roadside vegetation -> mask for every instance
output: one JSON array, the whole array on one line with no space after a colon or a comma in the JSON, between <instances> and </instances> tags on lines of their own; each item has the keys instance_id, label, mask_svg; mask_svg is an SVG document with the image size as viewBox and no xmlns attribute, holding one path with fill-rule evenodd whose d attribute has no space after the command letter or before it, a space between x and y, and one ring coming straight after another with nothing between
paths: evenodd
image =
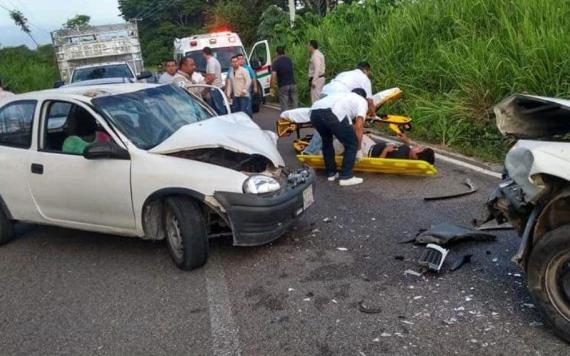
<instances>
[{"instance_id":1,"label":"roadside vegetation","mask_svg":"<svg viewBox=\"0 0 570 356\"><path fill-rule=\"evenodd\" d=\"M39 46L36 50L31 50L25 46L0 48L0 77L9 90L19 93L50 88L52 87L55 81L59 80L59 73L56 66L53 48L51 45Z\"/></svg>"}]
</instances>

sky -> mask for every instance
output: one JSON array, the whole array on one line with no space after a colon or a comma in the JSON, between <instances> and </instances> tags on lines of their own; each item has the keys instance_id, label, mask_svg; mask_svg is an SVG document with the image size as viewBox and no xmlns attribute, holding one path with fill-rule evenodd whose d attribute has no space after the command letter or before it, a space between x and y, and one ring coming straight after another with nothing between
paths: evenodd
<instances>
[{"instance_id":1,"label":"sky","mask_svg":"<svg viewBox=\"0 0 570 356\"><path fill-rule=\"evenodd\" d=\"M10 18L7 9L18 9L28 18L33 37L41 44L46 44L51 42L50 32L60 28L64 22L78 14L87 15L91 16L91 25L100 25L125 22L120 16L117 0L0 0L0 47L26 45L31 48L35 48L35 46L28 36L17 27Z\"/></svg>"}]
</instances>

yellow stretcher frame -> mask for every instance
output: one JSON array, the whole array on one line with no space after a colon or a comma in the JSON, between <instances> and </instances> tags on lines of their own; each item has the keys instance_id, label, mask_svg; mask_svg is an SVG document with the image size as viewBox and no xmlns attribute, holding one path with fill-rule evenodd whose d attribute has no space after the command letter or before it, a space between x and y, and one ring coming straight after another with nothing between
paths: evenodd
<instances>
[{"instance_id":1,"label":"yellow stretcher frame","mask_svg":"<svg viewBox=\"0 0 570 356\"><path fill-rule=\"evenodd\" d=\"M380 173L393 174L412 175L433 176L438 173L437 169L432 165L427 162L419 160L414 160L379 158L364 157L356 162L353 170L359 172ZM324 169L324 160L322 156L318 155L297 155L297 159L301 162L315 169ZM342 163L343 156L335 156L336 162L339 167Z\"/></svg>"}]
</instances>

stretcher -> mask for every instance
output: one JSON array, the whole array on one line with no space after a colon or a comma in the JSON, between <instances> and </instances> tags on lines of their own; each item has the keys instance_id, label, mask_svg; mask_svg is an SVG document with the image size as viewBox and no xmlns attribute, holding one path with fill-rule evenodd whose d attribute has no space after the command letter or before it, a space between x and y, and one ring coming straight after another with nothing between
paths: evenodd
<instances>
[{"instance_id":1,"label":"stretcher","mask_svg":"<svg viewBox=\"0 0 570 356\"><path fill-rule=\"evenodd\" d=\"M288 137L295 132L296 138L293 142L293 148L298 154L296 159L316 169L324 169L324 161L321 155L301 155L300 153L309 145L312 135L301 135L301 129L313 128L310 119L310 108L299 108L283 112L276 123L276 130L278 137ZM354 171L363 172L414 175L426 175L431 176L437 174L437 169L426 161L364 157L355 163ZM411 118L399 115L388 115L384 114L366 118L365 123L365 131L374 133L381 125L388 125L389 129L395 133L400 133L411 130ZM375 94L373 98L377 110L386 104L392 103L402 97L402 92L399 88L391 88ZM342 156L336 156L336 162L339 167L342 161Z\"/></svg>"},{"instance_id":2,"label":"stretcher","mask_svg":"<svg viewBox=\"0 0 570 356\"><path fill-rule=\"evenodd\" d=\"M356 162L353 170L359 172L381 173L409 175L423 175L432 176L437 174L437 169L432 165L427 162L418 160L391 159L364 157ZM318 155L297 155L297 159L301 162L315 169L324 169L324 160L322 156ZM336 156L335 158L338 168L342 163L343 156Z\"/></svg>"}]
</instances>

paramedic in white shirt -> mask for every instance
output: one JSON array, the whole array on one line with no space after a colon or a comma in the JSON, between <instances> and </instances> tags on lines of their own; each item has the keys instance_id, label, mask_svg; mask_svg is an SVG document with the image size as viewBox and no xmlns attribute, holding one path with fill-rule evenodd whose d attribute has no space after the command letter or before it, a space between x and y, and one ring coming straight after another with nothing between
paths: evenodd
<instances>
[{"instance_id":1,"label":"paramedic in white shirt","mask_svg":"<svg viewBox=\"0 0 570 356\"><path fill-rule=\"evenodd\" d=\"M166 68L166 72L163 73L160 77L158 81L159 84L170 84L172 83L178 69L176 62L174 59L168 59L165 64Z\"/></svg>"},{"instance_id":2,"label":"paramedic in white shirt","mask_svg":"<svg viewBox=\"0 0 570 356\"><path fill-rule=\"evenodd\" d=\"M372 70L368 62L361 62L357 65L357 69L340 73L330 82L324 86L321 93L321 97L335 93L344 92L349 92L355 89L360 88L364 89L367 98L372 97L372 86L369 77Z\"/></svg>"},{"instance_id":3,"label":"paramedic in white shirt","mask_svg":"<svg viewBox=\"0 0 570 356\"><path fill-rule=\"evenodd\" d=\"M335 181L338 177L340 186L356 185L362 183L364 179L353 176L353 169L362 140L364 129L364 120L369 112L374 112L375 108L372 99L366 99L366 92L360 88L348 93L332 94L315 102L311 108L311 122L322 138L322 150L327 178L330 181ZM334 137L344 146L343 159L340 176L337 172L333 142Z\"/></svg>"}]
</instances>

